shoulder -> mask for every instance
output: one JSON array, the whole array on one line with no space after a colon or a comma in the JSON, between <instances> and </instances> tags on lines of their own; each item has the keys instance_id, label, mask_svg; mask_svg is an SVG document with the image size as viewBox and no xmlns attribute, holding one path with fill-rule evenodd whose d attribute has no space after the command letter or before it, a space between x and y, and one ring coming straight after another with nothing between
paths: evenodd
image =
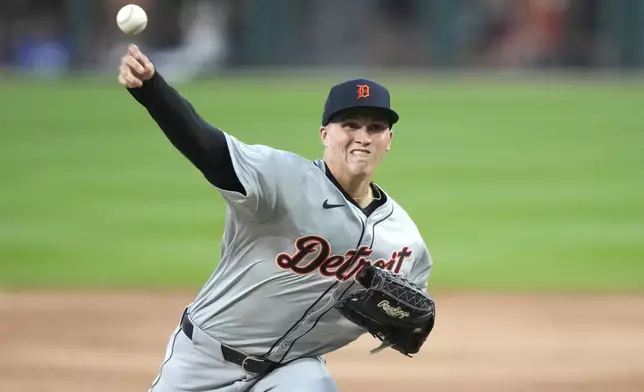
<instances>
[{"instance_id":1,"label":"shoulder","mask_svg":"<svg viewBox=\"0 0 644 392\"><path fill-rule=\"evenodd\" d=\"M261 144L252 144L246 143L234 136L226 132L223 132L226 138L232 158L240 157L244 157L265 165L276 164L276 166L266 167L275 170L279 170L285 167L304 167L308 168L312 166L312 162L296 153Z\"/></svg>"}]
</instances>

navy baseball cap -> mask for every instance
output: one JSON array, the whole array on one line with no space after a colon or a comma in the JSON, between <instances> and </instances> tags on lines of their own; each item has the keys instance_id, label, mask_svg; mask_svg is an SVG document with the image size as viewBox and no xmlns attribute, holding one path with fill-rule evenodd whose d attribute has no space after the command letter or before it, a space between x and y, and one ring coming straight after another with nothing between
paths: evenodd
<instances>
[{"instance_id":1,"label":"navy baseball cap","mask_svg":"<svg viewBox=\"0 0 644 392\"><path fill-rule=\"evenodd\" d=\"M322 119L322 125L325 126L339 113L348 109L359 108L371 108L382 112L389 121L390 127L399 120L399 116L390 106L390 94L386 87L376 82L366 79L360 78L345 81L341 83L334 85L331 89L325 103Z\"/></svg>"}]
</instances>

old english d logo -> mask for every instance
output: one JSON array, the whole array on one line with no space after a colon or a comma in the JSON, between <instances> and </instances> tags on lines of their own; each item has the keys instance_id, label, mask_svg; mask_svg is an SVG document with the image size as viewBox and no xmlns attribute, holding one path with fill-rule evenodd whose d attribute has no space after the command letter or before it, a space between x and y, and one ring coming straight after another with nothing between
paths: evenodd
<instances>
[{"instance_id":1,"label":"old english d logo","mask_svg":"<svg viewBox=\"0 0 644 392\"><path fill-rule=\"evenodd\" d=\"M370 96L370 89L369 85L357 85L357 98L355 99L366 98Z\"/></svg>"}]
</instances>

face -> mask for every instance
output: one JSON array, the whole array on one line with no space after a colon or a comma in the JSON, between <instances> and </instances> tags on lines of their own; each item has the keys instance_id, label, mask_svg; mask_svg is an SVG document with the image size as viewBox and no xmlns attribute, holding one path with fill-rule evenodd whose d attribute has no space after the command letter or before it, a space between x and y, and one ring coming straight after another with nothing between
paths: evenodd
<instances>
[{"instance_id":1,"label":"face","mask_svg":"<svg viewBox=\"0 0 644 392\"><path fill-rule=\"evenodd\" d=\"M324 159L329 165L340 171L339 175L358 176L372 176L386 154L390 150L393 134L388 121L381 113L372 112L367 109L341 115L326 126L321 127L320 133L325 149Z\"/></svg>"}]
</instances>

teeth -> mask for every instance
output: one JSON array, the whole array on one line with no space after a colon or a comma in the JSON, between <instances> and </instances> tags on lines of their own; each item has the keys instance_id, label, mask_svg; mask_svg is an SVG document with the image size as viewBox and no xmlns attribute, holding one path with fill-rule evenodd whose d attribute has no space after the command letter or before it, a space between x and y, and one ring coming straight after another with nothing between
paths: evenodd
<instances>
[{"instance_id":1,"label":"teeth","mask_svg":"<svg viewBox=\"0 0 644 392\"><path fill-rule=\"evenodd\" d=\"M368 151L360 150L356 150L352 151L352 154L355 155L364 155L368 154Z\"/></svg>"}]
</instances>

